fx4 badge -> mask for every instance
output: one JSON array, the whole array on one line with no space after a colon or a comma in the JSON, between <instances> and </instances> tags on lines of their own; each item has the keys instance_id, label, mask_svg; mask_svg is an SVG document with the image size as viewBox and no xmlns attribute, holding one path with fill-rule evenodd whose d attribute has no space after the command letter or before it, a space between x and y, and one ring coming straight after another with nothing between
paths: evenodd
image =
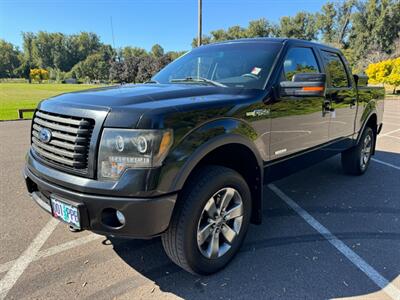
<instances>
[{"instance_id":1,"label":"fx4 badge","mask_svg":"<svg viewBox=\"0 0 400 300\"><path fill-rule=\"evenodd\" d=\"M252 117L263 116L269 115L270 111L269 109L257 109L255 110L250 112L246 112L246 116L248 117Z\"/></svg>"}]
</instances>

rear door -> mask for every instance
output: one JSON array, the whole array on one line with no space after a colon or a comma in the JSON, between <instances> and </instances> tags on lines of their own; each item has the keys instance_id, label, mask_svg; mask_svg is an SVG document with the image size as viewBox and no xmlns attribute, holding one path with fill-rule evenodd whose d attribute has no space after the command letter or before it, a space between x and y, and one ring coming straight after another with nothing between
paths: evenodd
<instances>
[{"instance_id":1,"label":"rear door","mask_svg":"<svg viewBox=\"0 0 400 300\"><path fill-rule=\"evenodd\" d=\"M328 114L330 115L329 134L329 140L333 140L350 136L354 133L355 119L357 112L357 90L351 73L346 67L346 65L343 59L339 53L322 50L322 59L323 57L325 71L327 75L327 83L326 96L330 103L330 111Z\"/></svg>"},{"instance_id":2,"label":"rear door","mask_svg":"<svg viewBox=\"0 0 400 300\"><path fill-rule=\"evenodd\" d=\"M328 136L329 116L323 115L322 110L325 100L323 96L317 96L313 97L307 96L285 96L278 92L277 98L270 106L271 126L270 153L271 159L277 159L283 156L294 153L320 145L328 140ZM294 44L287 50L281 69L281 76L280 81L288 81L292 80L293 76L298 73L321 73L322 71L316 56L316 50L311 46Z\"/></svg>"}]
</instances>

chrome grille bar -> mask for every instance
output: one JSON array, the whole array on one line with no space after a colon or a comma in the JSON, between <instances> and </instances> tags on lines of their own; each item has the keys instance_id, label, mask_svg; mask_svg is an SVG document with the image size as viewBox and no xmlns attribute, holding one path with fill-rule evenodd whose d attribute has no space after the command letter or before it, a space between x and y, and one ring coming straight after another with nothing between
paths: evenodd
<instances>
[{"instance_id":1,"label":"chrome grille bar","mask_svg":"<svg viewBox=\"0 0 400 300\"><path fill-rule=\"evenodd\" d=\"M94 127L94 121L91 119L69 116L41 111L37 111L33 119L31 145L33 152L46 162L58 165L82 172L87 173L88 159L88 154L92 132ZM45 129L51 132L51 137L49 141L40 139L40 132Z\"/></svg>"}]
</instances>

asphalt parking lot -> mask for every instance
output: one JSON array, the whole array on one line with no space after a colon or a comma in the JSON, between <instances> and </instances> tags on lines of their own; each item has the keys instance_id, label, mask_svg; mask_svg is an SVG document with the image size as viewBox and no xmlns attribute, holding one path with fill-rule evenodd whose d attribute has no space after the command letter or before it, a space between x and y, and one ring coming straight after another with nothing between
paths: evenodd
<instances>
[{"instance_id":1,"label":"asphalt parking lot","mask_svg":"<svg viewBox=\"0 0 400 300\"><path fill-rule=\"evenodd\" d=\"M386 101L383 130L378 140L376 153L367 173L360 177L345 176L341 169L339 155L333 158L265 187L264 223L260 226L252 225L240 253L225 270L208 277L194 276L185 272L170 262L164 253L159 239L147 240L137 240L107 239L89 232L71 233L65 225L56 221L38 207L27 195L21 173L29 143L29 121L0 122L0 226L0 298L14 299L75 298L104 299L116 298L121 299L297 299L400 299L400 100Z\"/></svg>"}]
</instances>

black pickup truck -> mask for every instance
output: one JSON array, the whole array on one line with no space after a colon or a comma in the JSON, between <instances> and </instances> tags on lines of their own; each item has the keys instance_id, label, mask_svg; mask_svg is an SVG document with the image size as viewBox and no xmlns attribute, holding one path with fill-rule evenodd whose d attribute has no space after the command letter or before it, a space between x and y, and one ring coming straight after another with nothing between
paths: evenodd
<instances>
[{"instance_id":1,"label":"black pickup truck","mask_svg":"<svg viewBox=\"0 0 400 300\"><path fill-rule=\"evenodd\" d=\"M262 218L263 184L272 181L341 152L343 169L346 173L360 175L365 172L375 149L376 137L382 127L384 89L368 87L366 78L352 74L350 67L339 50L319 44L293 39L261 39L230 41L196 48L167 66L146 83L137 85L120 85L61 95L42 101L35 112L31 129L31 146L27 155L24 173L28 190L34 200L44 209L76 230L89 230L107 236L145 238L160 236L166 253L177 264L189 272L200 274L213 273L224 267L238 252L250 223L260 224Z\"/></svg>"}]
</instances>

